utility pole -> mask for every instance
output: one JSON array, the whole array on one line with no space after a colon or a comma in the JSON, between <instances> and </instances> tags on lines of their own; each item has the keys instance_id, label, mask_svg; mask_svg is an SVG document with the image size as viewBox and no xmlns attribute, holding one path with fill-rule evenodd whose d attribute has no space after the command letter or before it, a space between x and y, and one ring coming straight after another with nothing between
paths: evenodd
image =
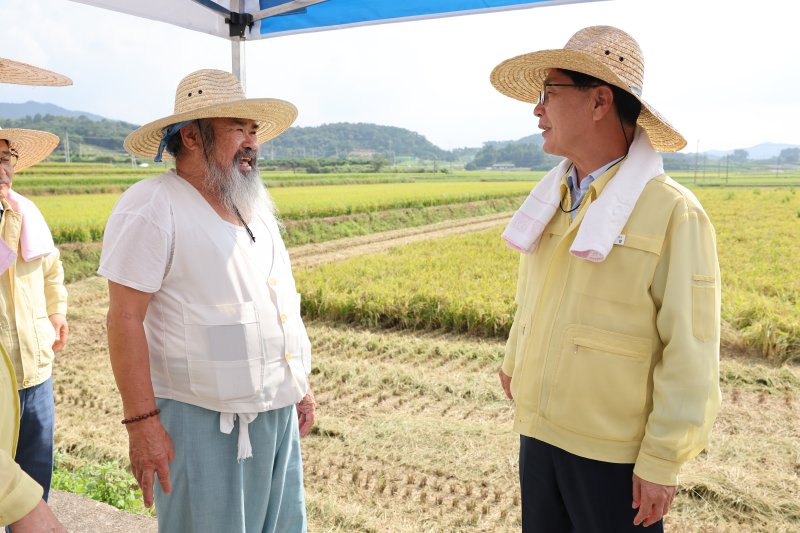
<instances>
[{"instance_id":1,"label":"utility pole","mask_svg":"<svg viewBox=\"0 0 800 533\"><path fill-rule=\"evenodd\" d=\"M705 181L706 165L706 155L704 152L703 157L703 162L702 177L703 181Z\"/></svg>"},{"instance_id":2,"label":"utility pole","mask_svg":"<svg viewBox=\"0 0 800 533\"><path fill-rule=\"evenodd\" d=\"M725 158L726 166L726 170L725 179L726 185L728 184L729 174L729 154L726 154Z\"/></svg>"},{"instance_id":3,"label":"utility pole","mask_svg":"<svg viewBox=\"0 0 800 533\"><path fill-rule=\"evenodd\" d=\"M694 177L693 181L696 186L697 180L698 163L699 151L699 140L698 138L696 145L695 160Z\"/></svg>"},{"instance_id":4,"label":"utility pole","mask_svg":"<svg viewBox=\"0 0 800 533\"><path fill-rule=\"evenodd\" d=\"M65 133L65 163L70 163L71 161L70 156L69 139L69 135L67 130Z\"/></svg>"}]
</instances>

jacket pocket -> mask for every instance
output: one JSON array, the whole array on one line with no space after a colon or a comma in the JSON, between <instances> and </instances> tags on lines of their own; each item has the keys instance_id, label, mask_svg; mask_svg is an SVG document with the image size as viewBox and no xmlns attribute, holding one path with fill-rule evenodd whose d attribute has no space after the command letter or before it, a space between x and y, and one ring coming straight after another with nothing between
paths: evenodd
<instances>
[{"instance_id":1,"label":"jacket pocket","mask_svg":"<svg viewBox=\"0 0 800 533\"><path fill-rule=\"evenodd\" d=\"M55 356L52 348L55 341L56 334L53 326L49 319L46 315L34 318L35 342L37 369L40 371L48 369L53 363Z\"/></svg>"},{"instance_id":2,"label":"jacket pocket","mask_svg":"<svg viewBox=\"0 0 800 533\"><path fill-rule=\"evenodd\" d=\"M194 394L205 399L226 401L233 400L243 400L259 397L263 388L264 374L264 360L258 315L253 301L241 304L211 305L183 304L183 313L190 388Z\"/></svg>"},{"instance_id":3,"label":"jacket pocket","mask_svg":"<svg viewBox=\"0 0 800 533\"><path fill-rule=\"evenodd\" d=\"M716 278L712 276L694 275L692 286L692 323L693 335L702 342L706 342L715 338L717 326L716 321Z\"/></svg>"},{"instance_id":4,"label":"jacket pocket","mask_svg":"<svg viewBox=\"0 0 800 533\"><path fill-rule=\"evenodd\" d=\"M628 442L636 440L643 434L647 416L651 343L649 339L631 336L586 326L573 325L567 328L562 350L545 411L547 418L555 424L580 434L605 440Z\"/></svg>"}]
</instances>

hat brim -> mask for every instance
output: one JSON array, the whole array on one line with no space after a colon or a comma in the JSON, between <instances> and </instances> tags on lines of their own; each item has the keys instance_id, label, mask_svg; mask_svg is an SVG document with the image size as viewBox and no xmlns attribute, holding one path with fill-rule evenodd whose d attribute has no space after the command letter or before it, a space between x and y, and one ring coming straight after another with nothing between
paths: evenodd
<instances>
[{"instance_id":1,"label":"hat brim","mask_svg":"<svg viewBox=\"0 0 800 533\"><path fill-rule=\"evenodd\" d=\"M536 103L543 88L544 81L549 70L556 69L569 70L589 75L625 90L639 100L643 106L637 122L646 131L655 150L662 152L675 152L685 147L687 143L681 134L659 113L636 93L615 73L586 52L575 50L557 49L539 51L517 56L504 61L495 67L490 76L491 83L502 94L524 102Z\"/></svg>"},{"instance_id":2,"label":"hat brim","mask_svg":"<svg viewBox=\"0 0 800 533\"><path fill-rule=\"evenodd\" d=\"M196 109L188 112L172 115L149 123L130 133L124 141L124 147L128 152L144 158L155 158L163 135L163 129L173 124L186 121L208 118L238 118L252 120L259 124L256 132L257 142L261 144L279 135L291 126L297 116L297 110L294 105L286 101L278 99L243 99ZM162 155L167 158L167 152Z\"/></svg>"},{"instance_id":3,"label":"hat brim","mask_svg":"<svg viewBox=\"0 0 800 533\"><path fill-rule=\"evenodd\" d=\"M5 83L41 86L67 86L73 83L71 79L63 75L44 69L23 63L4 58L0 58L0 82Z\"/></svg>"},{"instance_id":4,"label":"hat brim","mask_svg":"<svg viewBox=\"0 0 800 533\"><path fill-rule=\"evenodd\" d=\"M51 133L37 130L17 129L0 129L0 140L6 140L10 146L18 155L18 159L14 168L15 172L19 171L32 166L43 160L50 155L57 146L59 142L59 137Z\"/></svg>"}]
</instances>

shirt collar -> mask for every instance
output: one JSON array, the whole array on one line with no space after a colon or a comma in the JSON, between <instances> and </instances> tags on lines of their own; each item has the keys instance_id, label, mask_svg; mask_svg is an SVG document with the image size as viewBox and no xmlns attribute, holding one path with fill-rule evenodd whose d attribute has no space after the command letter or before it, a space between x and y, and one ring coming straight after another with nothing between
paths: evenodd
<instances>
[{"instance_id":1,"label":"shirt collar","mask_svg":"<svg viewBox=\"0 0 800 533\"><path fill-rule=\"evenodd\" d=\"M600 167L584 177L581 181L579 190L586 191L594 180L599 176L606 172L613 165L622 160L626 156L622 156ZM575 185L577 181L577 171L574 163L571 167L568 177L568 185L571 191L578 189Z\"/></svg>"}]
</instances>

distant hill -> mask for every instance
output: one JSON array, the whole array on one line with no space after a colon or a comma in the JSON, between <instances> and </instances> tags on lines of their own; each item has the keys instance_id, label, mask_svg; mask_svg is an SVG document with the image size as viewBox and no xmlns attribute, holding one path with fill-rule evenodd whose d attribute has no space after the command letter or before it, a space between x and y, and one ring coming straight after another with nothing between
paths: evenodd
<instances>
[{"instance_id":1,"label":"distant hill","mask_svg":"<svg viewBox=\"0 0 800 533\"><path fill-rule=\"evenodd\" d=\"M75 117L84 116L94 121L104 120L104 117L94 114L82 111L76 111L65 109L56 105L48 103L42 103L31 101L23 103L0 103L0 119L7 119L20 118L28 116L43 115Z\"/></svg>"},{"instance_id":2,"label":"distant hill","mask_svg":"<svg viewBox=\"0 0 800 533\"><path fill-rule=\"evenodd\" d=\"M494 141L488 141L484 143L484 147L491 145L492 146L497 149L500 149L508 145L513 144L533 144L540 147L543 145L543 139L541 134L533 134L516 140Z\"/></svg>"},{"instance_id":3,"label":"distant hill","mask_svg":"<svg viewBox=\"0 0 800 533\"><path fill-rule=\"evenodd\" d=\"M800 145L783 144L773 143L763 143L747 148L741 148L748 153L748 159L753 160L760 160L771 159L779 156L781 151L788 148L800 148ZM708 155L721 158L733 154L734 150L729 150L725 151L721 150L710 150L704 153Z\"/></svg>"},{"instance_id":4,"label":"distant hill","mask_svg":"<svg viewBox=\"0 0 800 533\"><path fill-rule=\"evenodd\" d=\"M543 141L541 134L534 134L517 140L497 141L487 141L475 155L473 160L465 166L468 170L490 168L498 165L505 166L510 165L516 168L546 169L556 165L560 158L545 154L542 149Z\"/></svg>"},{"instance_id":5,"label":"distant hill","mask_svg":"<svg viewBox=\"0 0 800 533\"><path fill-rule=\"evenodd\" d=\"M80 144L92 146L105 150L117 152L124 152L123 141L128 134L138 126L126 122L111 120L100 117L96 120L90 119L84 115L76 116L35 115L9 119L0 118L0 128L20 128L47 131L58 135L61 141L57 150L63 150L65 139L68 134L71 149L77 154Z\"/></svg>"},{"instance_id":6,"label":"distant hill","mask_svg":"<svg viewBox=\"0 0 800 533\"><path fill-rule=\"evenodd\" d=\"M262 147L262 155L272 159L311 158L323 159L355 157L369 159L378 154L387 157L398 156L428 159L450 160L453 156L452 152L443 150L430 142L423 135L403 128L364 123L334 123L313 127L292 127L283 134Z\"/></svg>"},{"instance_id":7,"label":"distant hill","mask_svg":"<svg viewBox=\"0 0 800 533\"><path fill-rule=\"evenodd\" d=\"M313 127L293 127L277 138L262 146L262 154L269 159L289 159L310 158L317 159L350 158L370 159L377 155L385 158L400 157L414 157L419 159L449 161L455 160L468 161L474 158L476 169L499 163L512 163L519 167L546 167L559 159L540 153L543 140L540 134L534 134L515 140L487 141L480 147L469 147L446 151L433 144L420 134L403 128L365 123L334 123ZM0 103L0 127L37 129L51 132L63 138L58 150L63 150L63 141L68 131L73 152L80 145L94 146L102 150L124 153L123 139L138 126L127 122L108 119L92 113L65 109L54 104L29 101L24 103ZM743 149L747 151L749 160L768 160L778 157L783 149L800 147L800 145L764 143ZM664 154L672 164L688 164L694 154ZM734 150L710 150L703 153L713 159L732 154Z\"/></svg>"}]
</instances>

